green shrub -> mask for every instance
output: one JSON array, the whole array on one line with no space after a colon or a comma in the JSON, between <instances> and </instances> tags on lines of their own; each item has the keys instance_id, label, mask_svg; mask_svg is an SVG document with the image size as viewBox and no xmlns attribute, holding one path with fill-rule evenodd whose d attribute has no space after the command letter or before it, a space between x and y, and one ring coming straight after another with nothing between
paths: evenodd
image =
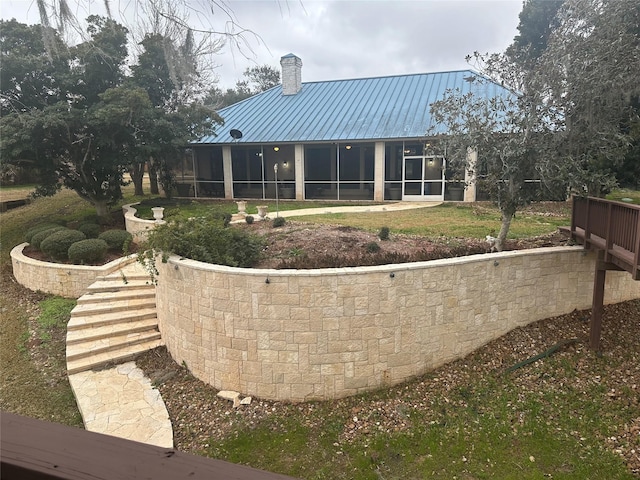
<instances>
[{"instance_id":1,"label":"green shrub","mask_svg":"<svg viewBox=\"0 0 640 480\"><path fill-rule=\"evenodd\" d=\"M127 250L129 245L132 240L132 235L128 232L124 230L107 230L99 235L98 238L106 242L108 246L109 250L117 251L123 253Z\"/></svg>"},{"instance_id":2,"label":"green shrub","mask_svg":"<svg viewBox=\"0 0 640 480\"><path fill-rule=\"evenodd\" d=\"M150 232L145 248L161 251L165 254L175 254L183 257L208 263L242 267L250 267L259 259L264 245L263 239L237 228L225 228L220 225L220 219L201 219L188 220L178 219L159 226Z\"/></svg>"},{"instance_id":3,"label":"green shrub","mask_svg":"<svg viewBox=\"0 0 640 480\"><path fill-rule=\"evenodd\" d=\"M87 264L104 260L108 247L107 243L103 240L95 238L82 240L71 245L68 250L68 258L76 264Z\"/></svg>"},{"instance_id":4,"label":"green shrub","mask_svg":"<svg viewBox=\"0 0 640 480\"><path fill-rule=\"evenodd\" d=\"M232 219L232 214L226 212L222 214L223 226L225 227L229 226L230 223Z\"/></svg>"},{"instance_id":5,"label":"green shrub","mask_svg":"<svg viewBox=\"0 0 640 480\"><path fill-rule=\"evenodd\" d=\"M87 238L91 239L95 239L99 236L101 232L101 228L98 224L90 223L83 223L77 227L77 231L78 230L85 234Z\"/></svg>"},{"instance_id":6,"label":"green shrub","mask_svg":"<svg viewBox=\"0 0 640 480\"><path fill-rule=\"evenodd\" d=\"M28 229L25 235L25 241L31 244L32 242L32 238L36 233L56 227L59 227L60 225L53 223L45 223L34 226Z\"/></svg>"},{"instance_id":7,"label":"green shrub","mask_svg":"<svg viewBox=\"0 0 640 480\"><path fill-rule=\"evenodd\" d=\"M253 224L254 222L254 217L250 215L247 215L245 218L246 223L249 224Z\"/></svg>"},{"instance_id":8,"label":"green shrub","mask_svg":"<svg viewBox=\"0 0 640 480\"><path fill-rule=\"evenodd\" d=\"M39 249L43 240L44 240L52 234L58 231L65 230L67 229L61 226L52 227L38 232L31 237L30 245L35 248Z\"/></svg>"},{"instance_id":9,"label":"green shrub","mask_svg":"<svg viewBox=\"0 0 640 480\"><path fill-rule=\"evenodd\" d=\"M390 231L389 227L384 226L380 228L378 235L379 239L384 241L385 240L389 240L389 235Z\"/></svg>"},{"instance_id":10,"label":"green shrub","mask_svg":"<svg viewBox=\"0 0 640 480\"><path fill-rule=\"evenodd\" d=\"M67 258L69 247L76 242L86 239L86 237L81 231L65 229L53 233L45 239L44 239L40 245L40 250L52 258L58 260L63 260Z\"/></svg>"},{"instance_id":11,"label":"green shrub","mask_svg":"<svg viewBox=\"0 0 640 480\"><path fill-rule=\"evenodd\" d=\"M380 251L381 248L380 245L376 242L373 241L366 244L366 249L368 253L375 253L379 251Z\"/></svg>"},{"instance_id":12,"label":"green shrub","mask_svg":"<svg viewBox=\"0 0 640 480\"><path fill-rule=\"evenodd\" d=\"M284 226L286 222L284 217L278 217L274 218L272 225L275 229L276 228Z\"/></svg>"}]
</instances>

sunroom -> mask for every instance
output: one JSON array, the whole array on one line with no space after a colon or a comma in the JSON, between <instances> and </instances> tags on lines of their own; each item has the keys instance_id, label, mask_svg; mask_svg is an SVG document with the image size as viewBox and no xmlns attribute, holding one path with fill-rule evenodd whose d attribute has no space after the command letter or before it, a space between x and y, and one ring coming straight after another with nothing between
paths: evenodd
<instances>
[{"instance_id":1,"label":"sunroom","mask_svg":"<svg viewBox=\"0 0 640 480\"><path fill-rule=\"evenodd\" d=\"M446 160L435 139L426 137L425 133L432 125L429 106L449 89L457 88L464 92L480 88L487 98L505 92L499 84L473 81L477 74L469 70L464 71L301 83L301 59L291 54L281 58L283 84L218 111L225 123L209 135L190 145L177 176L179 195L234 199L260 199L408 201L476 200L475 187L468 177L464 190L465 172L452 172L447 169Z\"/></svg>"}]
</instances>

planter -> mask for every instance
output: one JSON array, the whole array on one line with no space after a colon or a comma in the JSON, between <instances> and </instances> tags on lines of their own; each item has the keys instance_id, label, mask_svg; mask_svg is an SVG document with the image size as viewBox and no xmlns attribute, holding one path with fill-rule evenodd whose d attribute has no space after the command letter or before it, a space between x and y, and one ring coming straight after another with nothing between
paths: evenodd
<instances>
[{"instance_id":1,"label":"planter","mask_svg":"<svg viewBox=\"0 0 640 480\"><path fill-rule=\"evenodd\" d=\"M259 217L264 220L268 213L268 206L262 205L264 206L257 206L258 212Z\"/></svg>"},{"instance_id":2,"label":"planter","mask_svg":"<svg viewBox=\"0 0 640 480\"><path fill-rule=\"evenodd\" d=\"M156 222L160 222L163 218L164 207L152 207L151 211L152 210L154 218Z\"/></svg>"},{"instance_id":3,"label":"planter","mask_svg":"<svg viewBox=\"0 0 640 480\"><path fill-rule=\"evenodd\" d=\"M238 207L238 213L241 214L246 214L247 201L237 201L236 203Z\"/></svg>"}]
</instances>

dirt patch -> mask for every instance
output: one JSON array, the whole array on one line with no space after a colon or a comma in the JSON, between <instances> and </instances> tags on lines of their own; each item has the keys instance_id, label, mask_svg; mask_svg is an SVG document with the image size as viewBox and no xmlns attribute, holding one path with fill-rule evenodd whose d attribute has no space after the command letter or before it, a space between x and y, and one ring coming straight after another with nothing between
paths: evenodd
<instances>
[{"instance_id":1,"label":"dirt patch","mask_svg":"<svg viewBox=\"0 0 640 480\"><path fill-rule=\"evenodd\" d=\"M491 251L491 245L486 240L467 238L429 238L391 233L389 240L381 240L376 233L363 231L350 227L287 221L283 227L273 228L271 222L257 222L251 225L238 226L266 238L263 258L255 268L289 268L298 269L346 267L422 261L486 253ZM566 245L568 240L566 236L558 232L546 235L516 240L507 240L505 250L514 250Z\"/></svg>"}]
</instances>

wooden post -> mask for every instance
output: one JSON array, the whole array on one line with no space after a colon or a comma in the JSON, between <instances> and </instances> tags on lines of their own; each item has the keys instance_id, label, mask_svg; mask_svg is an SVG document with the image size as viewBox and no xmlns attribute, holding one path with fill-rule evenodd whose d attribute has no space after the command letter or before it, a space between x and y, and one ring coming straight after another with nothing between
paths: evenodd
<instances>
[{"instance_id":1,"label":"wooden post","mask_svg":"<svg viewBox=\"0 0 640 480\"><path fill-rule=\"evenodd\" d=\"M606 266L604 260L604 251L598 251L598 258L596 262L594 281L592 305L592 310L590 328L590 347L592 350L599 351L600 347L601 326L602 322L604 296L606 273Z\"/></svg>"}]
</instances>

